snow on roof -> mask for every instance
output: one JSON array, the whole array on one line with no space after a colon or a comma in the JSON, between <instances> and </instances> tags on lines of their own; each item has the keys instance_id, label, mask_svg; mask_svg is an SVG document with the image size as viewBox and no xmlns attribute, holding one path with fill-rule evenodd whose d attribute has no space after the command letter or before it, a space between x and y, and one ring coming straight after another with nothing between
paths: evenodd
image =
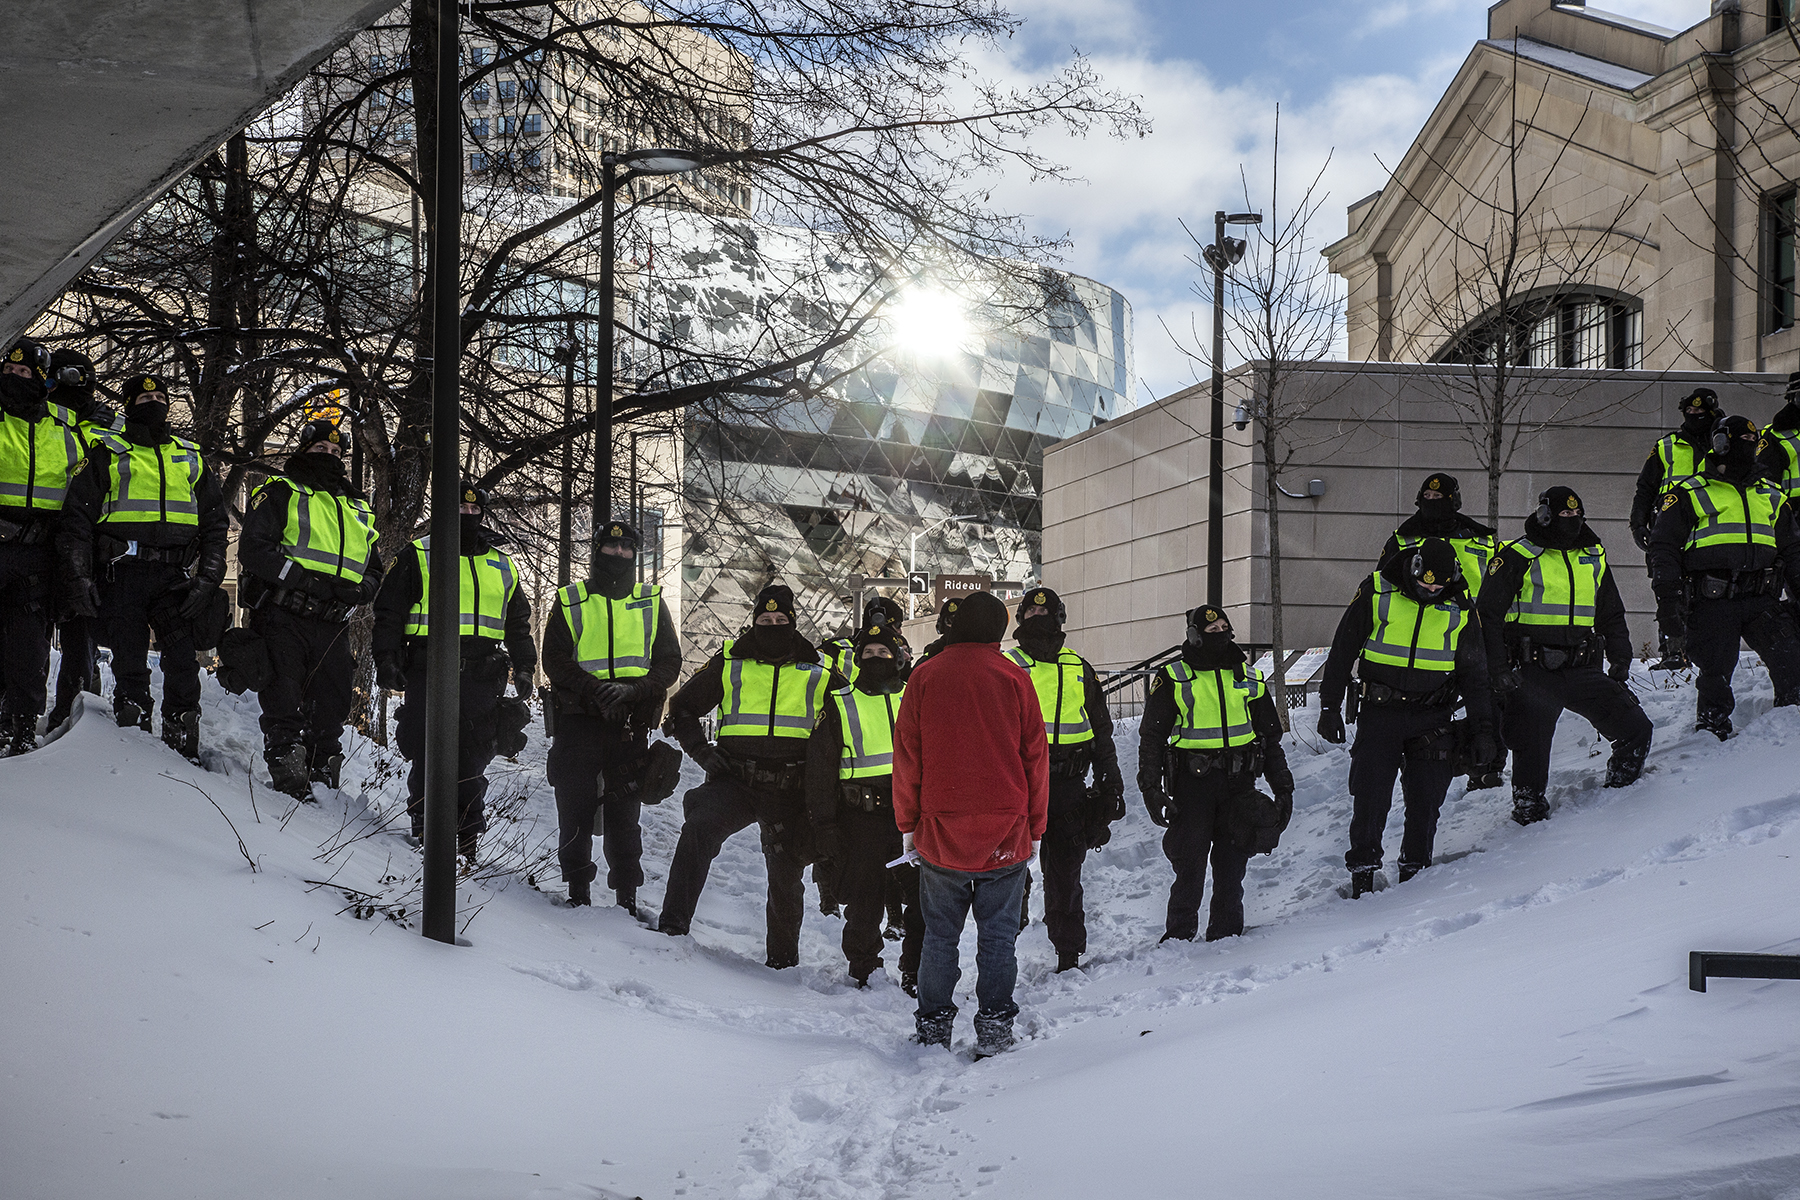
<instances>
[{"instance_id":1,"label":"snow on roof","mask_svg":"<svg viewBox=\"0 0 1800 1200\"><path fill-rule=\"evenodd\" d=\"M1572 14L1645 33L1668 40L1677 36L1679 31L1627 16L1580 5L1557 4L1557 8Z\"/></svg>"},{"instance_id":2,"label":"snow on roof","mask_svg":"<svg viewBox=\"0 0 1800 1200\"><path fill-rule=\"evenodd\" d=\"M1627 91L1633 90L1652 79L1652 75L1581 54L1567 49L1521 37L1516 39L1486 39L1483 43L1509 54L1516 48L1520 57L1575 74L1601 84Z\"/></svg>"}]
</instances>

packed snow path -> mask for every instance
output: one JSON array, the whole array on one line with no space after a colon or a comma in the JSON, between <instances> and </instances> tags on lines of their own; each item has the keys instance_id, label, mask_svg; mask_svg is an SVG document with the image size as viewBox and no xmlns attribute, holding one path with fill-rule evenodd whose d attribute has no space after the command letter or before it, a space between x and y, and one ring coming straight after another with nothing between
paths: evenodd
<instances>
[{"instance_id":1,"label":"packed snow path","mask_svg":"<svg viewBox=\"0 0 1800 1200\"><path fill-rule=\"evenodd\" d=\"M1158 944L1169 872L1140 801L1087 869L1088 968L1056 977L1041 922L1021 936L1021 1046L981 1065L907 1043L913 1004L890 979L865 992L846 986L835 920L809 909L801 969L776 973L761 966L763 877L753 830L732 840L716 865L690 938L658 936L613 907L575 910L525 883L555 834L541 741L495 771L488 866L460 888L465 947L428 943L413 930L418 856L403 840L394 760L359 740L344 791L300 807L266 790L252 700L206 691L207 770L190 767L149 735L116 728L99 701L44 750L0 763L0 869L7 1034L0 1130L0 1195L27 1197L1047 1197L1217 1195L1380 1197L1800 1198L1800 984L1717 980L1705 996L1685 989L1690 948L1800 952L1800 710L1768 710L1767 678L1749 666L1739 671L1741 733L1726 745L1690 732L1693 691L1636 681L1659 731L1648 776L1632 789L1602 791L1603 749L1582 720L1565 717L1552 777L1553 820L1523 831L1509 822L1509 793L1451 791L1433 870L1355 903L1342 900L1346 752L1319 744L1304 713L1290 742L1299 810L1280 850L1250 867L1247 936L1219 944ZM654 912L679 826L679 799L645 812L647 916ZM1128 780L1137 751L1130 721L1120 736ZM973 930L964 948L966 992L972 985Z\"/></svg>"}]
</instances>

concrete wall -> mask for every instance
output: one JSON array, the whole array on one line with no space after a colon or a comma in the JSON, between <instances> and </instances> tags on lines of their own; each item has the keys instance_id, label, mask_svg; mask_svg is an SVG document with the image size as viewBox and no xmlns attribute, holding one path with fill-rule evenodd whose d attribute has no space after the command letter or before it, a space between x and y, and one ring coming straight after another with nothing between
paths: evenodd
<instances>
[{"instance_id":1,"label":"concrete wall","mask_svg":"<svg viewBox=\"0 0 1800 1200\"><path fill-rule=\"evenodd\" d=\"M1184 611L1206 599L1208 386L1186 390L1049 448L1045 456L1044 582L1066 597L1072 642L1100 668L1117 668L1139 662L1182 640ZM1468 410L1455 367L1324 363L1297 370L1282 391L1288 402L1310 406L1294 427L1295 458L1279 480L1289 492L1304 493L1309 478L1325 481L1322 499L1279 498L1286 646L1327 646L1344 607L1396 525L1413 511L1413 499L1424 474L1443 469L1459 476L1467 514L1486 522L1487 485L1459 416ZM1576 488L1609 551L1639 647L1654 639L1653 604L1642 562L1626 526L1635 480L1656 437L1678 423L1676 400L1701 382L1718 390L1727 409L1763 422L1779 407L1783 376L1698 373L1527 371L1519 384L1536 434L1523 436L1499 488L1500 536L1514 539L1542 490L1560 483ZM1240 433L1229 422L1238 401L1249 396L1258 368L1254 363L1228 375L1223 595L1241 640L1269 641L1269 523L1261 470L1249 462L1255 425Z\"/></svg>"}]
</instances>

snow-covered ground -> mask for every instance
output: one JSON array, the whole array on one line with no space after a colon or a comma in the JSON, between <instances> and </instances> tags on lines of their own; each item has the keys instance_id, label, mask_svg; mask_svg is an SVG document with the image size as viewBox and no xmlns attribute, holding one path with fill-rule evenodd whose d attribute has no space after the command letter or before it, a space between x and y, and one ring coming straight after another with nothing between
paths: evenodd
<instances>
[{"instance_id":1,"label":"snow-covered ground","mask_svg":"<svg viewBox=\"0 0 1800 1200\"><path fill-rule=\"evenodd\" d=\"M1 1196L14 1197L524 1198L603 1197L1544 1197L1800 1198L1800 984L1718 980L1704 996L1686 990L1689 949L1800 951L1800 710L1770 710L1766 676L1740 669L1740 734L1726 745L1691 732L1692 688L1635 678L1659 732L1643 782L1603 792L1603 750L1584 721L1565 717L1553 771L1553 820L1519 830L1505 790L1450 794L1431 871L1355 903L1343 900L1347 754L1318 742L1304 713L1290 742L1298 812L1280 850L1251 864L1246 937L1213 945L1157 942L1170 872L1134 789L1128 818L1087 868L1090 966L1058 977L1041 922L1021 936L1021 1046L984 1064L909 1045L912 1003L890 979L863 993L845 985L837 921L810 909L798 971L762 967L762 865L752 830L727 845L687 938L667 939L611 907L567 909L554 881L534 889L556 828L538 734L518 764L496 763L487 867L460 888L463 946L440 946L416 935L417 854L405 844L395 761L359 739L344 791L300 807L267 790L253 701L206 687L206 770L191 767L149 735L116 728L98 700L52 745L0 765ZM646 912L655 911L679 827L679 799L646 811ZM1131 779L1136 730L1127 722L1120 746Z\"/></svg>"}]
</instances>

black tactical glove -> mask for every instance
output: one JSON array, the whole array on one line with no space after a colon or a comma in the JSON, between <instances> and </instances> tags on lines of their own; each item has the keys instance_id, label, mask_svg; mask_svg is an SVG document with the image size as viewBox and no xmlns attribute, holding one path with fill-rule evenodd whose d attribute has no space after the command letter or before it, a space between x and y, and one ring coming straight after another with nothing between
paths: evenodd
<instances>
[{"instance_id":1,"label":"black tactical glove","mask_svg":"<svg viewBox=\"0 0 1800 1200\"><path fill-rule=\"evenodd\" d=\"M1278 832L1285 832L1291 820L1293 813L1293 796L1291 791L1277 791L1275 798L1278 808L1279 821Z\"/></svg>"},{"instance_id":2,"label":"black tactical glove","mask_svg":"<svg viewBox=\"0 0 1800 1200\"><path fill-rule=\"evenodd\" d=\"M1169 822L1170 799L1163 790L1163 781L1159 774L1148 772L1140 772L1138 781L1148 815L1154 824L1160 827L1166 827Z\"/></svg>"},{"instance_id":3,"label":"black tactical glove","mask_svg":"<svg viewBox=\"0 0 1800 1200\"><path fill-rule=\"evenodd\" d=\"M1522 684L1522 677L1520 671L1515 668L1508 668L1495 673L1492 678L1492 688L1497 695L1508 696L1518 691Z\"/></svg>"},{"instance_id":4,"label":"black tactical glove","mask_svg":"<svg viewBox=\"0 0 1800 1200\"><path fill-rule=\"evenodd\" d=\"M615 720L623 717L631 705L642 697L640 685L628 680L600 681L592 694L604 717Z\"/></svg>"},{"instance_id":5,"label":"black tactical glove","mask_svg":"<svg viewBox=\"0 0 1800 1200\"><path fill-rule=\"evenodd\" d=\"M706 773L709 777L729 774L729 762L723 753L712 743L702 742L692 748L684 747L692 758Z\"/></svg>"},{"instance_id":6,"label":"black tactical glove","mask_svg":"<svg viewBox=\"0 0 1800 1200\"><path fill-rule=\"evenodd\" d=\"M1624 683L1629 679L1632 664L1630 658L1610 664L1607 673L1608 677L1617 682Z\"/></svg>"},{"instance_id":7,"label":"black tactical glove","mask_svg":"<svg viewBox=\"0 0 1800 1200\"><path fill-rule=\"evenodd\" d=\"M59 589L57 615L59 623L72 618L84 618L91 619L97 616L99 597L98 589L93 580L74 578L64 580Z\"/></svg>"},{"instance_id":8,"label":"black tactical glove","mask_svg":"<svg viewBox=\"0 0 1800 1200\"><path fill-rule=\"evenodd\" d=\"M363 584L352 582L346 579L338 578L331 581L331 599L352 609L366 603Z\"/></svg>"},{"instance_id":9,"label":"black tactical glove","mask_svg":"<svg viewBox=\"0 0 1800 1200\"><path fill-rule=\"evenodd\" d=\"M390 651L376 656L376 681L378 686L389 691L405 691L407 687L407 680L398 655Z\"/></svg>"},{"instance_id":10,"label":"black tactical glove","mask_svg":"<svg viewBox=\"0 0 1800 1200\"><path fill-rule=\"evenodd\" d=\"M1685 610L1677 605L1667 602L1658 602L1656 616L1659 632L1666 640L1685 636L1687 624Z\"/></svg>"},{"instance_id":11,"label":"black tactical glove","mask_svg":"<svg viewBox=\"0 0 1800 1200\"><path fill-rule=\"evenodd\" d=\"M515 694L520 697L528 697L532 695L535 689L535 665L527 667L515 667L512 677Z\"/></svg>"},{"instance_id":12,"label":"black tactical glove","mask_svg":"<svg viewBox=\"0 0 1800 1200\"><path fill-rule=\"evenodd\" d=\"M1662 653L1665 661L1670 660L1686 661L1686 642L1685 633L1670 635L1665 635L1662 640Z\"/></svg>"},{"instance_id":13,"label":"black tactical glove","mask_svg":"<svg viewBox=\"0 0 1800 1200\"><path fill-rule=\"evenodd\" d=\"M209 580L197 577L187 581L187 593L178 610L180 618L184 621L192 621L202 613L217 585Z\"/></svg>"},{"instance_id":14,"label":"black tactical glove","mask_svg":"<svg viewBox=\"0 0 1800 1200\"><path fill-rule=\"evenodd\" d=\"M1634 524L1631 528L1631 534L1638 548L1642 551L1648 551L1650 547L1652 530L1650 526L1641 526Z\"/></svg>"},{"instance_id":15,"label":"black tactical glove","mask_svg":"<svg viewBox=\"0 0 1800 1200\"><path fill-rule=\"evenodd\" d=\"M1343 718L1338 708L1334 706L1322 709L1317 728L1319 733L1327 742L1341 745L1347 741L1347 732Z\"/></svg>"},{"instance_id":16,"label":"black tactical glove","mask_svg":"<svg viewBox=\"0 0 1800 1200\"><path fill-rule=\"evenodd\" d=\"M1489 767L1497 763L1501 757L1501 749L1490 721L1480 721L1470 744L1471 760L1476 767Z\"/></svg>"},{"instance_id":17,"label":"black tactical glove","mask_svg":"<svg viewBox=\"0 0 1800 1200\"><path fill-rule=\"evenodd\" d=\"M1117 797L1122 802L1125 790L1123 778L1115 761L1110 763L1096 763L1094 770L1094 788L1098 793L1111 799Z\"/></svg>"}]
</instances>

